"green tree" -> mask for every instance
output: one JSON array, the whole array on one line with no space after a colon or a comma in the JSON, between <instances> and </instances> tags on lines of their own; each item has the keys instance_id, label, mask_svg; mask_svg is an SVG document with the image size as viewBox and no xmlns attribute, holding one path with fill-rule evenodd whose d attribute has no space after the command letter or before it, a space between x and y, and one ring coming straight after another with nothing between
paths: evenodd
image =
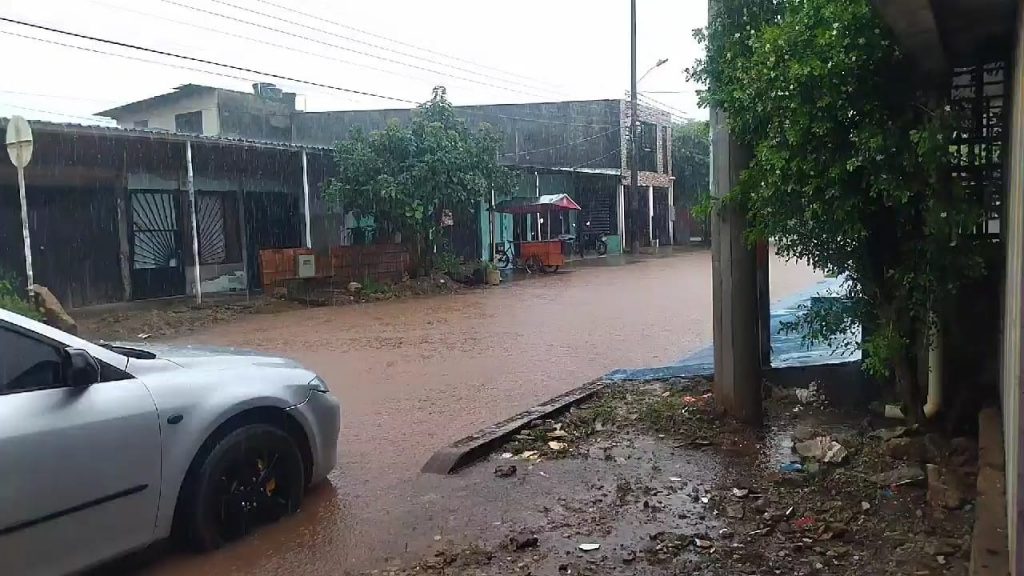
<instances>
[{"instance_id":1,"label":"green tree","mask_svg":"<svg viewBox=\"0 0 1024 576\"><path fill-rule=\"evenodd\" d=\"M675 197L674 202L676 206L686 207L694 221L704 221L703 215L699 209L695 215L694 209L707 200L710 194L710 138L708 121L689 121L684 123L678 123L672 126L672 169L675 180L674 187Z\"/></svg>"},{"instance_id":2,"label":"green tree","mask_svg":"<svg viewBox=\"0 0 1024 576\"><path fill-rule=\"evenodd\" d=\"M413 110L411 121L405 125L393 120L385 129L367 134L359 129L353 130L348 139L336 144L335 153L338 175L329 182L323 192L326 199L335 202L358 217L373 215L379 233L389 237L400 234L403 241L409 244L418 269L422 271L430 267L435 240L441 229L442 211L454 211L471 206L493 190L499 194L509 193L514 184L512 171L497 162L501 141L498 135L486 124L472 130L456 115L443 87L437 87L428 101Z\"/></svg>"},{"instance_id":3,"label":"green tree","mask_svg":"<svg viewBox=\"0 0 1024 576\"><path fill-rule=\"evenodd\" d=\"M705 103L726 111L732 134L752 148L754 158L735 189L723 202L738 202L747 211L751 239L772 239L782 256L805 259L826 273L846 275L844 299L811 307L798 321L813 339L833 341L858 322L865 327L865 369L895 384L912 418L917 418L923 394L916 372L934 317L947 307L959 284L984 273L983 241L971 233L982 217L980 206L949 178L951 119L945 93L921 91L913 73L868 0L723 0L716 8L709 28L696 33L707 49L707 56L691 70L692 77L710 87L702 97Z\"/></svg>"}]
</instances>

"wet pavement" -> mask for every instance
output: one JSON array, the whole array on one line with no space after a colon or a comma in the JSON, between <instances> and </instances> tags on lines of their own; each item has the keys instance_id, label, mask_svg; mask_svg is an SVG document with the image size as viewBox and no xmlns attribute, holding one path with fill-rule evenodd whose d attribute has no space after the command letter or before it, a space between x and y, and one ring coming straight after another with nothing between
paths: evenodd
<instances>
[{"instance_id":1,"label":"wet pavement","mask_svg":"<svg viewBox=\"0 0 1024 576\"><path fill-rule=\"evenodd\" d=\"M419 470L436 448L617 368L665 365L706 345L711 339L711 267L709 251L693 251L616 266L614 261L585 263L553 275L539 276L493 289L356 306L313 308L270 315L252 315L184 338L187 343L239 346L296 358L322 375L342 401L344 418L339 467L331 474L329 483L312 491L299 514L216 553L203 556L168 554L143 563L138 571L154 574L336 574L374 568L391 559L417 558L451 532L481 532L501 521L491 509L485 518L473 502L502 501L507 495L499 485L480 490L480 467L452 478L419 474ZM801 292L822 278L802 264L783 263L773 258L770 278L773 301ZM517 506L513 498L502 506Z\"/></svg>"}]
</instances>

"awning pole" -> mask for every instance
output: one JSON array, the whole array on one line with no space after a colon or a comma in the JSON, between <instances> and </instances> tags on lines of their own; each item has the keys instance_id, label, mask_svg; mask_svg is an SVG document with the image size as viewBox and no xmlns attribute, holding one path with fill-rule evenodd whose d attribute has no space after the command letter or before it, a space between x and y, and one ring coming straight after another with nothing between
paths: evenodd
<instances>
[{"instance_id":1,"label":"awning pole","mask_svg":"<svg viewBox=\"0 0 1024 576\"><path fill-rule=\"evenodd\" d=\"M194 278L195 287L194 289L197 305L202 305L202 294L200 274L199 249L199 245L196 214L196 199L194 185L194 176L192 154L191 141L186 141L187 182L187 186L189 197L190 210L189 211L192 241L192 247Z\"/></svg>"},{"instance_id":2,"label":"awning pole","mask_svg":"<svg viewBox=\"0 0 1024 576\"><path fill-rule=\"evenodd\" d=\"M303 149L302 154L303 197L303 207L305 230L305 248L312 248L311 235L311 229L310 202L309 187L308 168L307 153Z\"/></svg>"}]
</instances>

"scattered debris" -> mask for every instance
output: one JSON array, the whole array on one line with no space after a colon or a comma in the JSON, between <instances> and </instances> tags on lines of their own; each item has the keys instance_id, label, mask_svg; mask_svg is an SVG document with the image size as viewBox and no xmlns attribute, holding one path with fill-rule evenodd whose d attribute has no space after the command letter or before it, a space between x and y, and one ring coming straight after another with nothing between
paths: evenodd
<instances>
[{"instance_id":1,"label":"scattered debris","mask_svg":"<svg viewBox=\"0 0 1024 576\"><path fill-rule=\"evenodd\" d=\"M926 464L928 486L927 493L927 500L932 506L950 509L957 509L964 505L967 499L966 492L966 482L960 473L954 469L931 464Z\"/></svg>"},{"instance_id":2,"label":"scattered debris","mask_svg":"<svg viewBox=\"0 0 1024 576\"><path fill-rule=\"evenodd\" d=\"M742 499L746 497L750 494L750 490L745 488L739 488L733 487L731 491L732 496L738 499Z\"/></svg>"},{"instance_id":3,"label":"scattered debris","mask_svg":"<svg viewBox=\"0 0 1024 576\"><path fill-rule=\"evenodd\" d=\"M780 466L780 471L786 473L798 473L803 471L803 467L801 463L794 462L790 462Z\"/></svg>"},{"instance_id":4,"label":"scattered debris","mask_svg":"<svg viewBox=\"0 0 1024 576\"><path fill-rule=\"evenodd\" d=\"M579 549L585 552L590 551L598 550L602 546L598 543L582 543L578 545Z\"/></svg>"},{"instance_id":5,"label":"scattered debris","mask_svg":"<svg viewBox=\"0 0 1024 576\"><path fill-rule=\"evenodd\" d=\"M621 560L623 564L629 564L635 561L637 556L635 551L631 550L628 550L621 555Z\"/></svg>"},{"instance_id":6,"label":"scattered debris","mask_svg":"<svg viewBox=\"0 0 1024 576\"><path fill-rule=\"evenodd\" d=\"M525 549L537 547L539 543L539 538L531 533L524 532L509 537L508 544L509 549L513 551L520 551Z\"/></svg>"},{"instance_id":7,"label":"scattered debris","mask_svg":"<svg viewBox=\"0 0 1024 576\"><path fill-rule=\"evenodd\" d=\"M818 386L816 382L811 382L807 389L796 389L794 393L798 400L803 404L812 404L818 401Z\"/></svg>"},{"instance_id":8,"label":"scattered debris","mask_svg":"<svg viewBox=\"0 0 1024 576\"><path fill-rule=\"evenodd\" d=\"M736 504L726 505L726 516L730 518L737 519L742 519L744 516L744 508L742 504L738 503Z\"/></svg>"},{"instance_id":9,"label":"scattered debris","mask_svg":"<svg viewBox=\"0 0 1024 576\"><path fill-rule=\"evenodd\" d=\"M517 471L517 467L514 465L500 465L495 467L494 475L500 478L506 478L511 477L516 475Z\"/></svg>"},{"instance_id":10,"label":"scattered debris","mask_svg":"<svg viewBox=\"0 0 1024 576\"><path fill-rule=\"evenodd\" d=\"M862 501L861 504L861 509L864 513L865 512L871 509L871 504L866 501Z\"/></svg>"},{"instance_id":11,"label":"scattered debris","mask_svg":"<svg viewBox=\"0 0 1024 576\"><path fill-rule=\"evenodd\" d=\"M799 529L805 529L815 524L814 518L809 516L805 516L798 519L793 522L794 528Z\"/></svg>"},{"instance_id":12,"label":"scattered debris","mask_svg":"<svg viewBox=\"0 0 1024 576\"><path fill-rule=\"evenodd\" d=\"M870 438L877 438L883 441L883 442L891 439L901 437L907 434L909 430L909 428L901 426L899 427L885 428L874 431L867 435Z\"/></svg>"},{"instance_id":13,"label":"scattered debris","mask_svg":"<svg viewBox=\"0 0 1024 576\"><path fill-rule=\"evenodd\" d=\"M925 479L925 473L918 465L904 465L896 469L888 472L876 474L873 478L874 482L883 486L899 486L916 483Z\"/></svg>"},{"instance_id":14,"label":"scattered debris","mask_svg":"<svg viewBox=\"0 0 1024 576\"><path fill-rule=\"evenodd\" d=\"M546 444L551 450L558 451L564 450L568 448L568 444L561 442L555 441L551 441Z\"/></svg>"},{"instance_id":15,"label":"scattered debris","mask_svg":"<svg viewBox=\"0 0 1024 576\"><path fill-rule=\"evenodd\" d=\"M704 549L708 549L714 546L714 543L710 540L703 539L696 536L693 541L694 545L699 548Z\"/></svg>"},{"instance_id":16,"label":"scattered debris","mask_svg":"<svg viewBox=\"0 0 1024 576\"><path fill-rule=\"evenodd\" d=\"M829 436L821 436L816 438L795 444L793 449L803 457L828 463L841 463L846 459L848 452L845 447L835 441Z\"/></svg>"},{"instance_id":17,"label":"scattered debris","mask_svg":"<svg viewBox=\"0 0 1024 576\"><path fill-rule=\"evenodd\" d=\"M883 413L886 418L895 419L905 419L905 416L900 406L895 404L888 404L884 406L884 411Z\"/></svg>"},{"instance_id":18,"label":"scattered debris","mask_svg":"<svg viewBox=\"0 0 1024 576\"><path fill-rule=\"evenodd\" d=\"M347 287L347 291L352 294L356 294L362 291L363 286L358 282L353 281L348 283Z\"/></svg>"},{"instance_id":19,"label":"scattered debris","mask_svg":"<svg viewBox=\"0 0 1024 576\"><path fill-rule=\"evenodd\" d=\"M925 456L925 447L922 439L918 437L896 437L885 441L883 445L883 451L890 459L917 462L923 460Z\"/></svg>"}]
</instances>

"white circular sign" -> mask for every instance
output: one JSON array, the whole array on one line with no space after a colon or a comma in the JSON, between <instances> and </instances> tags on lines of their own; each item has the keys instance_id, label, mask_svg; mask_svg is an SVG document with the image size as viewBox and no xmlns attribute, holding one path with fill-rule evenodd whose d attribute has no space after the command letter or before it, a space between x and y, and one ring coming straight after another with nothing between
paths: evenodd
<instances>
[{"instance_id":1,"label":"white circular sign","mask_svg":"<svg viewBox=\"0 0 1024 576\"><path fill-rule=\"evenodd\" d=\"M23 168L27 166L31 159L33 148L33 139L30 126L26 120L20 116L12 116L9 120L6 132L6 144L9 155L14 165L19 168Z\"/></svg>"}]
</instances>

